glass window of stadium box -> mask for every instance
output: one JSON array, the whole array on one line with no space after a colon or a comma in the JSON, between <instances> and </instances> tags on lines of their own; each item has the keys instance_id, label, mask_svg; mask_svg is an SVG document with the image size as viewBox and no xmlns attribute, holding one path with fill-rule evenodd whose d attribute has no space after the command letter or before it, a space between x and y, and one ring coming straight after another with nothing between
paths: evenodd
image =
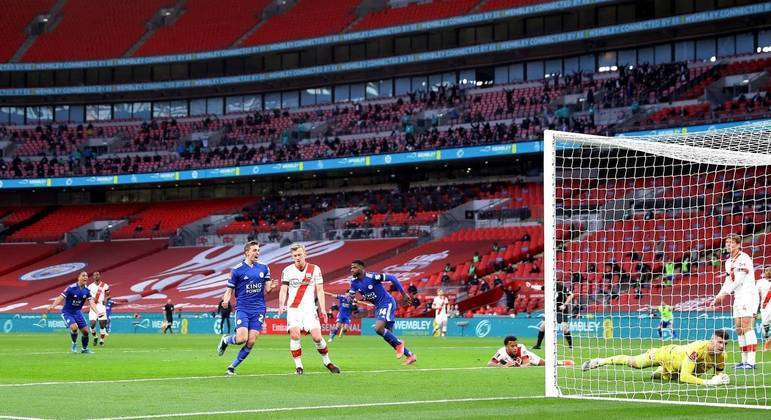
<instances>
[{"instance_id":1,"label":"glass window of stadium box","mask_svg":"<svg viewBox=\"0 0 771 420\"><path fill-rule=\"evenodd\" d=\"M132 117L135 119L147 120L151 119L151 102L137 102L132 104Z\"/></svg>"},{"instance_id":2,"label":"glass window of stadium box","mask_svg":"<svg viewBox=\"0 0 771 420\"><path fill-rule=\"evenodd\" d=\"M735 36L736 54L749 54L754 52L754 35L751 33L745 33L741 34L738 34Z\"/></svg>"},{"instance_id":3,"label":"glass window of stadium box","mask_svg":"<svg viewBox=\"0 0 771 420\"><path fill-rule=\"evenodd\" d=\"M54 108L54 120L58 122L66 122L70 121L70 105L59 105ZM2 117L0 117L0 122L2 121ZM116 118L118 118L117 116L116 114Z\"/></svg>"},{"instance_id":4,"label":"glass window of stadium box","mask_svg":"<svg viewBox=\"0 0 771 420\"><path fill-rule=\"evenodd\" d=\"M411 92L427 91L427 76L416 76L411 78ZM473 75L473 71L472 72Z\"/></svg>"},{"instance_id":5,"label":"glass window of stadium box","mask_svg":"<svg viewBox=\"0 0 771 420\"><path fill-rule=\"evenodd\" d=\"M543 61L531 61L527 62L526 71L527 76L527 80L539 80L543 79L544 73L544 65Z\"/></svg>"},{"instance_id":6,"label":"glass window of stadium box","mask_svg":"<svg viewBox=\"0 0 771 420\"><path fill-rule=\"evenodd\" d=\"M758 43L757 47L761 50L757 52L763 52L762 49L766 47L771 47L771 30L763 30L758 32Z\"/></svg>"},{"instance_id":7,"label":"glass window of stadium box","mask_svg":"<svg viewBox=\"0 0 771 420\"><path fill-rule=\"evenodd\" d=\"M472 87L476 85L476 72L473 70L462 70L459 74L459 85L462 87Z\"/></svg>"},{"instance_id":8,"label":"glass window of stadium box","mask_svg":"<svg viewBox=\"0 0 771 420\"><path fill-rule=\"evenodd\" d=\"M607 51L599 55L597 60L598 70L600 71L606 71L617 64L617 56L615 51Z\"/></svg>"},{"instance_id":9,"label":"glass window of stadium box","mask_svg":"<svg viewBox=\"0 0 771 420\"><path fill-rule=\"evenodd\" d=\"M132 103L120 103L113 106L113 111L115 119L120 120L125 120L132 119Z\"/></svg>"},{"instance_id":10,"label":"glass window of stadium box","mask_svg":"<svg viewBox=\"0 0 771 420\"><path fill-rule=\"evenodd\" d=\"M277 109L281 107L281 94L274 92L270 93L264 95L264 106L266 110Z\"/></svg>"},{"instance_id":11,"label":"glass window of stadium box","mask_svg":"<svg viewBox=\"0 0 771 420\"><path fill-rule=\"evenodd\" d=\"M623 50L618 51L617 56L617 65L622 66L637 66L637 51L633 49Z\"/></svg>"},{"instance_id":12,"label":"glass window of stadium box","mask_svg":"<svg viewBox=\"0 0 771 420\"><path fill-rule=\"evenodd\" d=\"M655 64L671 63L672 59L672 51L671 44L664 44L662 45L657 45L654 50L655 60Z\"/></svg>"},{"instance_id":13,"label":"glass window of stadium box","mask_svg":"<svg viewBox=\"0 0 771 420\"><path fill-rule=\"evenodd\" d=\"M593 54L582 55L579 59L580 61L580 70L588 73L590 72L594 72L596 68L595 65L595 58Z\"/></svg>"},{"instance_id":14,"label":"glass window of stadium box","mask_svg":"<svg viewBox=\"0 0 771 420\"><path fill-rule=\"evenodd\" d=\"M206 99L194 99L190 101L190 116L196 116L203 115L207 114L206 105Z\"/></svg>"},{"instance_id":15,"label":"glass window of stadium box","mask_svg":"<svg viewBox=\"0 0 771 420\"><path fill-rule=\"evenodd\" d=\"M8 107L0 107L0 124L8 124L10 120L10 108Z\"/></svg>"},{"instance_id":16,"label":"glass window of stadium box","mask_svg":"<svg viewBox=\"0 0 771 420\"><path fill-rule=\"evenodd\" d=\"M675 43L675 61L687 61L694 60L695 56L695 41L683 41Z\"/></svg>"},{"instance_id":17,"label":"glass window of stadium box","mask_svg":"<svg viewBox=\"0 0 771 420\"><path fill-rule=\"evenodd\" d=\"M154 102L152 105L152 112L153 118L166 118L170 117L170 107L169 102Z\"/></svg>"},{"instance_id":18,"label":"glass window of stadium box","mask_svg":"<svg viewBox=\"0 0 771 420\"><path fill-rule=\"evenodd\" d=\"M562 59L553 59L551 60L546 60L544 64L545 75L559 75L563 74L562 63Z\"/></svg>"},{"instance_id":19,"label":"glass window of stadium box","mask_svg":"<svg viewBox=\"0 0 771 420\"><path fill-rule=\"evenodd\" d=\"M112 110L110 105L86 105L86 121L108 121L112 119Z\"/></svg>"},{"instance_id":20,"label":"glass window of stadium box","mask_svg":"<svg viewBox=\"0 0 771 420\"><path fill-rule=\"evenodd\" d=\"M355 102L363 101L365 98L365 85L362 83L358 84L350 84L350 101Z\"/></svg>"},{"instance_id":21,"label":"glass window of stadium box","mask_svg":"<svg viewBox=\"0 0 771 420\"><path fill-rule=\"evenodd\" d=\"M716 39L704 39L696 41L696 58L700 60L709 60L711 57L716 56Z\"/></svg>"},{"instance_id":22,"label":"glass window of stadium box","mask_svg":"<svg viewBox=\"0 0 771 420\"><path fill-rule=\"evenodd\" d=\"M290 91L288 92L282 92L282 109L288 109L295 108L299 107L299 91Z\"/></svg>"},{"instance_id":23,"label":"glass window of stadium box","mask_svg":"<svg viewBox=\"0 0 771 420\"><path fill-rule=\"evenodd\" d=\"M646 47L638 49L638 57L637 61L639 65L650 64L654 63L654 47Z\"/></svg>"},{"instance_id":24,"label":"glass window of stadium box","mask_svg":"<svg viewBox=\"0 0 771 420\"><path fill-rule=\"evenodd\" d=\"M226 113L230 114L233 113L243 113L244 109L243 96L231 96L226 98Z\"/></svg>"},{"instance_id":25,"label":"glass window of stadium box","mask_svg":"<svg viewBox=\"0 0 771 420\"><path fill-rule=\"evenodd\" d=\"M23 107L8 107L9 117L9 123L17 125L23 125L25 122L25 117L24 113L25 111Z\"/></svg>"},{"instance_id":26,"label":"glass window of stadium box","mask_svg":"<svg viewBox=\"0 0 771 420\"><path fill-rule=\"evenodd\" d=\"M178 101L171 101L169 104L170 116L174 118L188 117L188 104L186 100L180 100Z\"/></svg>"},{"instance_id":27,"label":"glass window of stadium box","mask_svg":"<svg viewBox=\"0 0 771 420\"><path fill-rule=\"evenodd\" d=\"M367 82L365 85L365 90L366 96L368 99L372 98L376 98L380 97L380 95L379 86L377 82Z\"/></svg>"},{"instance_id":28,"label":"glass window of stadium box","mask_svg":"<svg viewBox=\"0 0 771 420\"><path fill-rule=\"evenodd\" d=\"M727 36L718 38L717 43L717 57L725 57L735 55L736 50L735 47L735 36Z\"/></svg>"},{"instance_id":29,"label":"glass window of stadium box","mask_svg":"<svg viewBox=\"0 0 771 420\"><path fill-rule=\"evenodd\" d=\"M411 82L409 78L396 78L395 81L395 92L394 92L396 96L400 96L406 94L410 92L411 86Z\"/></svg>"},{"instance_id":30,"label":"glass window of stadium box","mask_svg":"<svg viewBox=\"0 0 771 420\"><path fill-rule=\"evenodd\" d=\"M347 85L340 85L334 86L334 102L346 102L350 100L350 96L349 91L350 87L346 84Z\"/></svg>"},{"instance_id":31,"label":"glass window of stadium box","mask_svg":"<svg viewBox=\"0 0 771 420\"><path fill-rule=\"evenodd\" d=\"M568 57L563 60L563 70L565 75L572 74L580 70L579 59L578 57Z\"/></svg>"}]
</instances>

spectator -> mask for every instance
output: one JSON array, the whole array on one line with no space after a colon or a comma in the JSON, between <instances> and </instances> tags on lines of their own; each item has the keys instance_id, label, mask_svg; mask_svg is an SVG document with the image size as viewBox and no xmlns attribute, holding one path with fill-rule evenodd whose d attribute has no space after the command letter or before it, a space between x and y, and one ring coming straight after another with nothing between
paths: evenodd
<instances>
[{"instance_id":1,"label":"spectator","mask_svg":"<svg viewBox=\"0 0 771 420\"><path fill-rule=\"evenodd\" d=\"M414 296L415 295L418 293L418 289L415 285L414 283L410 283L409 287L408 285L408 290L409 294Z\"/></svg>"}]
</instances>

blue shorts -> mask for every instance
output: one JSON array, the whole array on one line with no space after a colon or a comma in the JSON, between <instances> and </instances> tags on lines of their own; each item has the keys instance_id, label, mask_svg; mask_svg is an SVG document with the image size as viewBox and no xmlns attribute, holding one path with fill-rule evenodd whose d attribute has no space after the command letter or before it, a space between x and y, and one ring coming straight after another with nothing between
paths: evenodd
<instances>
[{"instance_id":1,"label":"blue shorts","mask_svg":"<svg viewBox=\"0 0 771 420\"><path fill-rule=\"evenodd\" d=\"M393 329L395 319L395 315L396 306L395 302L389 302L386 304L381 306L377 306L375 310L376 321L385 321L387 330Z\"/></svg>"},{"instance_id":2,"label":"blue shorts","mask_svg":"<svg viewBox=\"0 0 771 420\"><path fill-rule=\"evenodd\" d=\"M79 330L87 327L87 324L83 316L82 312L78 311L79 312L62 312L61 315L67 326L69 329L73 324L77 324Z\"/></svg>"},{"instance_id":3,"label":"blue shorts","mask_svg":"<svg viewBox=\"0 0 771 420\"><path fill-rule=\"evenodd\" d=\"M242 328L246 328L250 330L262 331L264 320L265 312L256 313L244 311L236 310L235 325L235 329Z\"/></svg>"},{"instance_id":4,"label":"blue shorts","mask_svg":"<svg viewBox=\"0 0 771 420\"><path fill-rule=\"evenodd\" d=\"M337 323L339 323L349 325L351 324L351 320L350 316L342 316L338 315L337 319Z\"/></svg>"}]
</instances>

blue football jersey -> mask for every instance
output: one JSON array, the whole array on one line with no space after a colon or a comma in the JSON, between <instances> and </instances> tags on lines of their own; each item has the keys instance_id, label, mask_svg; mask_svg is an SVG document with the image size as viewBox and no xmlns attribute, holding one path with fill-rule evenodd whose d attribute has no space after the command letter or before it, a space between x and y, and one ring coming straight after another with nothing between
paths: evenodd
<instances>
[{"instance_id":1,"label":"blue football jersey","mask_svg":"<svg viewBox=\"0 0 771 420\"><path fill-rule=\"evenodd\" d=\"M257 262L253 266L249 266L246 262L242 262L231 271L231 277L227 284L228 287L234 289L236 300L236 306L238 311L259 312L266 312L266 305L264 295L265 284L270 281L270 271L267 265Z\"/></svg>"},{"instance_id":2,"label":"blue football jersey","mask_svg":"<svg viewBox=\"0 0 771 420\"><path fill-rule=\"evenodd\" d=\"M381 283L384 281L391 281L398 289L403 291L399 282L395 276L378 273L366 273L364 277L360 280L356 279L351 279L350 292L352 293L359 292L366 301L373 303L378 307L387 305L389 303L395 304L396 303L392 296L386 290Z\"/></svg>"},{"instance_id":3,"label":"blue football jersey","mask_svg":"<svg viewBox=\"0 0 771 420\"><path fill-rule=\"evenodd\" d=\"M350 317L351 313L352 305L352 300L350 296L345 294L341 294L337 296L338 304L339 316L346 317Z\"/></svg>"},{"instance_id":4,"label":"blue football jersey","mask_svg":"<svg viewBox=\"0 0 771 420\"><path fill-rule=\"evenodd\" d=\"M79 312L82 308L86 300L91 297L91 293L87 287L80 287L77 283L73 283L64 290L61 294L64 298L64 304L62 310L64 312Z\"/></svg>"}]
</instances>

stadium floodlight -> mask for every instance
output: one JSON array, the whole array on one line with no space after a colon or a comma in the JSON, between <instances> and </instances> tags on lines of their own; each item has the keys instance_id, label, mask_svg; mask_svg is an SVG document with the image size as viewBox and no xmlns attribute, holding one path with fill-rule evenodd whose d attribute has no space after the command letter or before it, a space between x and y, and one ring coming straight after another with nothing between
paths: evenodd
<instances>
[{"instance_id":1,"label":"stadium floodlight","mask_svg":"<svg viewBox=\"0 0 771 420\"><path fill-rule=\"evenodd\" d=\"M754 333L747 331L737 337L731 295L713 307L714 298L734 276L726 276L727 236L738 233L741 247L752 259L754 270L747 271L758 279L771 260L771 196L771 122L742 123L729 128L692 133L679 129L656 135L607 137L546 130L544 140L545 217L545 260L546 396L771 409L771 353L761 352L766 339L760 319L744 318ZM708 362L717 357L720 338L712 337L719 328L728 333L724 373ZM573 308L558 309L558 291L567 286L573 293ZM682 346L691 344L705 350L680 356L683 346L650 353L650 350L672 345ZM562 337L562 326L556 323L564 316L571 331L572 347ZM558 367L557 360L574 359L576 367ZM758 357L753 369L738 365L750 358ZM678 368L694 366L693 376Z\"/></svg>"}]
</instances>

